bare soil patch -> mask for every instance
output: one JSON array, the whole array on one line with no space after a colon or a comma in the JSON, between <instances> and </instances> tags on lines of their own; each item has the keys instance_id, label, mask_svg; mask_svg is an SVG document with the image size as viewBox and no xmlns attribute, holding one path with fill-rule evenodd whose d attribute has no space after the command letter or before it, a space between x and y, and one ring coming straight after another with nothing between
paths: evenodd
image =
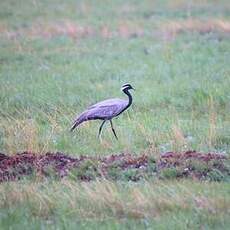
<instances>
[{"instance_id":1,"label":"bare soil patch","mask_svg":"<svg viewBox=\"0 0 230 230\"><path fill-rule=\"evenodd\" d=\"M96 157L82 156L75 158L61 152L53 153L39 154L28 152L20 153L10 156L0 153L0 182L18 180L29 177L33 178L35 177L60 179L66 177L68 177L74 180L89 181L99 178L104 178L114 180L124 180L137 181L141 179L159 178L160 179L185 178L189 178L197 180L226 181L230 181L230 170L229 157L221 154L213 153L201 153L194 151L181 152L183 153L168 152L157 158L147 155L141 155L137 156L129 154L124 154L112 155L104 157Z\"/></svg>"}]
</instances>

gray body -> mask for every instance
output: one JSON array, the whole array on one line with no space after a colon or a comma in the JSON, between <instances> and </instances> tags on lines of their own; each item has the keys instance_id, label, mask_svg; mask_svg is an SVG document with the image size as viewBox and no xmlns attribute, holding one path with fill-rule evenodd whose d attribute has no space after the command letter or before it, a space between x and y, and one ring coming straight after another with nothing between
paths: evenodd
<instances>
[{"instance_id":1,"label":"gray body","mask_svg":"<svg viewBox=\"0 0 230 230\"><path fill-rule=\"evenodd\" d=\"M72 131L83 122L91 120L95 120L100 119L98 120L103 120L103 122L100 127L99 132L99 137L101 132L101 131L103 124L104 126L105 121L110 121L111 127L114 134L117 139L117 136L113 127L112 120L111 122L112 119L120 114L128 108L132 103L132 97L130 93L129 92L130 89L133 89L131 85L130 84L126 84L122 86L122 90L128 97L128 99L118 99L120 98L109 99L99 102L91 106L78 116L75 120L71 128L71 132Z\"/></svg>"}]
</instances>

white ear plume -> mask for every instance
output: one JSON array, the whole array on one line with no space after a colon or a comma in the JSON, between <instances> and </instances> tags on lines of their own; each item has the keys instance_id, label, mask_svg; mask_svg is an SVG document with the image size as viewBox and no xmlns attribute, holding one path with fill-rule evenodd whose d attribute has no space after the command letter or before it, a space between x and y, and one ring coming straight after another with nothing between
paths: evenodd
<instances>
[{"instance_id":1,"label":"white ear plume","mask_svg":"<svg viewBox=\"0 0 230 230\"><path fill-rule=\"evenodd\" d=\"M127 88L129 87L127 86L122 86L121 91L122 91Z\"/></svg>"},{"instance_id":2,"label":"white ear plume","mask_svg":"<svg viewBox=\"0 0 230 230\"><path fill-rule=\"evenodd\" d=\"M123 84L121 88L122 91L127 88L130 88L131 86L131 85L127 83L128 84Z\"/></svg>"}]
</instances>

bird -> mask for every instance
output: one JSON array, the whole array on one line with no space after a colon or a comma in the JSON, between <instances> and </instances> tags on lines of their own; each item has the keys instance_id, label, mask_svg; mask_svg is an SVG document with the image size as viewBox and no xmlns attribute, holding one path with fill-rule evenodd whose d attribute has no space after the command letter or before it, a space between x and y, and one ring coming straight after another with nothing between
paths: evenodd
<instances>
[{"instance_id":1,"label":"bird","mask_svg":"<svg viewBox=\"0 0 230 230\"><path fill-rule=\"evenodd\" d=\"M121 88L121 92L122 91L129 97L126 99L114 98L101 101L89 107L83 112L78 116L75 118L71 128L70 131L72 131L76 128L82 123L86 121L95 120L102 120L102 122L99 128L98 137L99 138L100 138L101 132L104 125L107 121L109 121L111 126L112 131L116 139L118 140L118 139L117 135L113 126L112 120L113 118L118 116L130 107L132 103L132 96L130 92L129 91L135 89L129 84L123 84Z\"/></svg>"}]
</instances>

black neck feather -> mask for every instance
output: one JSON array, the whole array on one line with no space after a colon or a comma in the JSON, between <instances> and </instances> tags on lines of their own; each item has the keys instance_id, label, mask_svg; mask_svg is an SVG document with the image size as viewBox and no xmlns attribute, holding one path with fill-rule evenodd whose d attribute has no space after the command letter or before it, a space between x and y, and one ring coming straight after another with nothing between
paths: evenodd
<instances>
[{"instance_id":1,"label":"black neck feather","mask_svg":"<svg viewBox=\"0 0 230 230\"><path fill-rule=\"evenodd\" d=\"M132 103L132 96L129 91L128 89L124 89L123 91L128 97L128 104L127 109Z\"/></svg>"}]
</instances>

